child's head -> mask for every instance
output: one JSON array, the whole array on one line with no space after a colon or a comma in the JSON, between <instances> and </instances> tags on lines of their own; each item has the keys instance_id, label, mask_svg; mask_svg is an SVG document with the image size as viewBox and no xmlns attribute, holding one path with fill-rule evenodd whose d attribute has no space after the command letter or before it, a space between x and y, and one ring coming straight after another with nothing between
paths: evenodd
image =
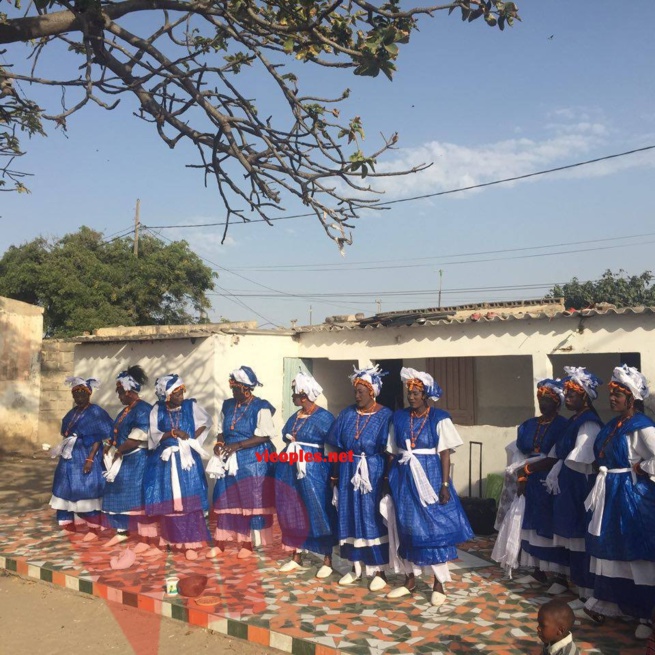
<instances>
[{"instance_id":1,"label":"child's head","mask_svg":"<svg viewBox=\"0 0 655 655\"><path fill-rule=\"evenodd\" d=\"M559 600L551 600L540 607L538 614L538 626L537 630L539 638L546 644L550 644L558 641L565 637L571 630L574 623L574 613L567 603Z\"/></svg>"}]
</instances>

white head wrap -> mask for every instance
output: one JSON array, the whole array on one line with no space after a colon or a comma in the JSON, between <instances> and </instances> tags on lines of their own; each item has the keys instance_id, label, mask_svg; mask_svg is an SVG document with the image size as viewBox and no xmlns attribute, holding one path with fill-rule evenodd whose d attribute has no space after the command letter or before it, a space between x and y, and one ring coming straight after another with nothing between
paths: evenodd
<instances>
[{"instance_id":1,"label":"white head wrap","mask_svg":"<svg viewBox=\"0 0 655 655\"><path fill-rule=\"evenodd\" d=\"M254 370L247 366L241 366L241 367L231 372L230 377L232 379L236 382L253 389L258 386L263 386L263 384L258 380Z\"/></svg>"},{"instance_id":2,"label":"white head wrap","mask_svg":"<svg viewBox=\"0 0 655 655\"><path fill-rule=\"evenodd\" d=\"M583 367L566 367L565 365L564 369L571 381L581 386L585 391L591 400L595 400L598 396L597 387L603 383L599 378L585 368Z\"/></svg>"},{"instance_id":3,"label":"white head wrap","mask_svg":"<svg viewBox=\"0 0 655 655\"><path fill-rule=\"evenodd\" d=\"M416 379L420 380L423 384L426 394L430 399L437 400L444 394L440 387L429 374L412 369L414 368L403 367L400 372L400 376L403 383L406 384L411 380Z\"/></svg>"},{"instance_id":4,"label":"white head wrap","mask_svg":"<svg viewBox=\"0 0 655 655\"><path fill-rule=\"evenodd\" d=\"M97 379L93 378L85 379L81 377L77 376L70 376L65 379L65 382L72 388L79 386L83 386L87 388L91 393L93 389L100 387L100 383Z\"/></svg>"},{"instance_id":5,"label":"white head wrap","mask_svg":"<svg viewBox=\"0 0 655 655\"><path fill-rule=\"evenodd\" d=\"M155 393L160 400L166 400L170 395L173 392L178 388L184 385L182 378L175 374L168 374L170 375L163 376L157 379L155 383Z\"/></svg>"},{"instance_id":6,"label":"white head wrap","mask_svg":"<svg viewBox=\"0 0 655 655\"><path fill-rule=\"evenodd\" d=\"M354 366L354 374L349 377L354 386L357 382L357 380L362 380L367 382L372 385L374 396L377 397L382 389L382 377L388 373L383 371L379 367L379 365L358 370Z\"/></svg>"},{"instance_id":7,"label":"white head wrap","mask_svg":"<svg viewBox=\"0 0 655 655\"><path fill-rule=\"evenodd\" d=\"M614 368L612 376L612 381L620 384L628 388L636 400L644 400L649 394L649 390L645 376L634 367L628 367L626 363L621 366Z\"/></svg>"},{"instance_id":8,"label":"white head wrap","mask_svg":"<svg viewBox=\"0 0 655 655\"><path fill-rule=\"evenodd\" d=\"M117 383L120 384L124 391L127 392L132 391L130 390L140 391L141 385L130 375L126 371L117 376Z\"/></svg>"},{"instance_id":9,"label":"white head wrap","mask_svg":"<svg viewBox=\"0 0 655 655\"><path fill-rule=\"evenodd\" d=\"M316 380L311 376L302 372L299 372L292 382L292 387L294 388L295 392L299 394L304 393L311 402L313 402L322 394L323 390Z\"/></svg>"},{"instance_id":10,"label":"white head wrap","mask_svg":"<svg viewBox=\"0 0 655 655\"><path fill-rule=\"evenodd\" d=\"M564 393L563 382L560 378L554 379L547 378L542 380L537 383L537 389L544 387L549 389L556 393L560 400L560 403L564 403Z\"/></svg>"}]
</instances>

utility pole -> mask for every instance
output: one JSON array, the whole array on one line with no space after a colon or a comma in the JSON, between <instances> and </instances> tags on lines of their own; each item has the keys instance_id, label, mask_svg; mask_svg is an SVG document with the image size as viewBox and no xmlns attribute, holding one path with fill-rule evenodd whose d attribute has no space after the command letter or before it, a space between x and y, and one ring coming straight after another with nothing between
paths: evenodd
<instances>
[{"instance_id":1,"label":"utility pole","mask_svg":"<svg viewBox=\"0 0 655 655\"><path fill-rule=\"evenodd\" d=\"M309 308L309 325L311 326L313 325L312 318L312 305L310 305Z\"/></svg>"},{"instance_id":2,"label":"utility pole","mask_svg":"<svg viewBox=\"0 0 655 655\"><path fill-rule=\"evenodd\" d=\"M442 286L443 270L439 269L439 282L438 303L438 307L441 308Z\"/></svg>"},{"instance_id":3,"label":"utility pole","mask_svg":"<svg viewBox=\"0 0 655 655\"><path fill-rule=\"evenodd\" d=\"M136 202L135 220L134 231L134 256L138 259L138 242L139 238L140 216L140 199L137 199Z\"/></svg>"},{"instance_id":4,"label":"utility pole","mask_svg":"<svg viewBox=\"0 0 655 655\"><path fill-rule=\"evenodd\" d=\"M376 299L376 303L377 311L378 314L381 313L381 301L380 299Z\"/></svg>"}]
</instances>

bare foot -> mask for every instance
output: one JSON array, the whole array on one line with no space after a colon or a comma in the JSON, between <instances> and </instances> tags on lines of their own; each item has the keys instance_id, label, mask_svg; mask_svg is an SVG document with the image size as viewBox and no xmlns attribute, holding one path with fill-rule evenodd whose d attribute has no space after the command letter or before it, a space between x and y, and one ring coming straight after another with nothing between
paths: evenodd
<instances>
[{"instance_id":1,"label":"bare foot","mask_svg":"<svg viewBox=\"0 0 655 655\"><path fill-rule=\"evenodd\" d=\"M96 540L98 537L97 533L93 531L89 531L83 538L82 542L88 542Z\"/></svg>"},{"instance_id":2,"label":"bare foot","mask_svg":"<svg viewBox=\"0 0 655 655\"><path fill-rule=\"evenodd\" d=\"M206 558L210 559L214 558L219 557L225 553L225 550L216 546L208 550L206 554Z\"/></svg>"},{"instance_id":3,"label":"bare foot","mask_svg":"<svg viewBox=\"0 0 655 655\"><path fill-rule=\"evenodd\" d=\"M128 538L127 535L123 534L116 534L104 545L107 547L112 547L124 541Z\"/></svg>"},{"instance_id":4,"label":"bare foot","mask_svg":"<svg viewBox=\"0 0 655 655\"><path fill-rule=\"evenodd\" d=\"M185 551L185 556L187 560L192 561L197 560L199 556L197 551L195 550L189 549Z\"/></svg>"}]
</instances>

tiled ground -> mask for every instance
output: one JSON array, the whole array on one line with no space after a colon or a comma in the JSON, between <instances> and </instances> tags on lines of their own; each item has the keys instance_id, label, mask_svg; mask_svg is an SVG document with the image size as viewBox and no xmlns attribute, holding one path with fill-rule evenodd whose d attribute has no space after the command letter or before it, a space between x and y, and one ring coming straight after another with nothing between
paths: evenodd
<instances>
[{"instance_id":1,"label":"tiled ground","mask_svg":"<svg viewBox=\"0 0 655 655\"><path fill-rule=\"evenodd\" d=\"M461 559L452 567L454 581L449 588L449 603L437 609L429 606L429 587L424 581L415 596L391 602L382 595L370 593L364 584L353 588L337 587L338 573L325 582L314 578L315 568L289 575L281 575L276 570L285 559L278 542L250 560L236 560L234 549L220 560L188 562L178 554L147 561L143 558L127 571L112 571L108 560L126 546L122 545L112 550L105 547L106 540L84 544L83 534L67 535L57 531L51 511L44 509L18 513L4 511L0 517L0 567L84 592L299 655L327 655L341 652L356 655L407 653L492 653L512 655L540 653L535 630L537 606L546 600L539 585L526 586L504 579L500 570L488 561L494 539L478 537L464 546ZM575 628L575 639L583 652L607 655L642 655L645 646L633 639L634 624L612 621L599 629L584 619ZM201 607L193 600L164 595L164 578L170 575L185 576L192 573L206 574L211 581L203 595L219 596L216 606Z\"/></svg>"}]
</instances>

